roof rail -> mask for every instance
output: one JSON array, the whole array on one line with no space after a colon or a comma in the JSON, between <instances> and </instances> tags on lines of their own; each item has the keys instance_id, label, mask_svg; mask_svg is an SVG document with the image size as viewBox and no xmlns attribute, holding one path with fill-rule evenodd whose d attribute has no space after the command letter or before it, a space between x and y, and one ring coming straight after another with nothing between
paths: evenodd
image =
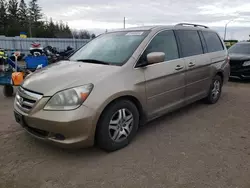
<instances>
[{"instance_id":1,"label":"roof rail","mask_svg":"<svg viewBox=\"0 0 250 188\"><path fill-rule=\"evenodd\" d=\"M206 28L210 28L204 25L195 24L187 23L178 23L180 24L176 24L176 26L186 26L184 25L188 26L201 27Z\"/></svg>"}]
</instances>

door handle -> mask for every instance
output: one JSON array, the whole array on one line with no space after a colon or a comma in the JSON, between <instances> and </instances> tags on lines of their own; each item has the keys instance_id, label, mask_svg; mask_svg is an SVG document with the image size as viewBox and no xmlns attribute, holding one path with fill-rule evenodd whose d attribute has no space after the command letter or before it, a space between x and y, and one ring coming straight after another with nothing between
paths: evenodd
<instances>
[{"instance_id":1,"label":"door handle","mask_svg":"<svg viewBox=\"0 0 250 188\"><path fill-rule=\"evenodd\" d=\"M184 68L184 66L178 65L177 65L175 69L176 70L180 70Z\"/></svg>"},{"instance_id":2,"label":"door handle","mask_svg":"<svg viewBox=\"0 0 250 188\"><path fill-rule=\"evenodd\" d=\"M188 66L191 67L195 66L195 63L191 62L190 62Z\"/></svg>"}]
</instances>

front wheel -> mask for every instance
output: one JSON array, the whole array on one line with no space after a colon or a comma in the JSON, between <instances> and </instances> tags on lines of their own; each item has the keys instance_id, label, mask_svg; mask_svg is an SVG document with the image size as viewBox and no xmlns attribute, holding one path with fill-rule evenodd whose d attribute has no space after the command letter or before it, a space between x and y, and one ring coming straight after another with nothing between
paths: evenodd
<instances>
[{"instance_id":1,"label":"front wheel","mask_svg":"<svg viewBox=\"0 0 250 188\"><path fill-rule=\"evenodd\" d=\"M132 140L135 136L137 132L139 123L139 113L135 105L131 102L127 100L121 100L115 102L109 106L105 110L101 117L97 126L96 139L98 146L103 149L107 151L114 151L122 148L128 145Z\"/></svg>"},{"instance_id":2,"label":"front wheel","mask_svg":"<svg viewBox=\"0 0 250 188\"><path fill-rule=\"evenodd\" d=\"M221 95L222 87L223 84L222 79L219 75L216 75L213 80L210 87L209 93L205 100L206 100L207 103L211 104L215 104L219 99Z\"/></svg>"}]
</instances>

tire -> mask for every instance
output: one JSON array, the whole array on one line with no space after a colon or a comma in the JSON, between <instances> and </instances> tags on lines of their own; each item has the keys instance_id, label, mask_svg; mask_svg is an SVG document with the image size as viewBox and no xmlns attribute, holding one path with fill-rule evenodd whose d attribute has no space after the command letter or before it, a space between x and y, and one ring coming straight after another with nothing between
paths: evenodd
<instances>
[{"instance_id":1,"label":"tire","mask_svg":"<svg viewBox=\"0 0 250 188\"><path fill-rule=\"evenodd\" d=\"M13 86L9 85L5 85L3 89L3 93L5 97L12 97L14 92Z\"/></svg>"},{"instance_id":2,"label":"tire","mask_svg":"<svg viewBox=\"0 0 250 188\"><path fill-rule=\"evenodd\" d=\"M219 99L221 95L222 89L223 84L221 76L217 75L216 75L213 80L210 87L208 96L205 98L205 102L209 104L213 104L217 103L217 102Z\"/></svg>"},{"instance_id":3,"label":"tire","mask_svg":"<svg viewBox=\"0 0 250 188\"><path fill-rule=\"evenodd\" d=\"M132 140L135 136L137 132L139 123L139 113L137 107L131 102L127 100L118 100L120 101L116 101L110 105L105 109L103 114L102 114L97 126L96 135L96 142L99 147L104 150L110 152L118 150L127 146ZM129 122L132 121L132 123ZM119 120L122 119L124 120ZM119 122L121 123L116 123Z\"/></svg>"}]
</instances>

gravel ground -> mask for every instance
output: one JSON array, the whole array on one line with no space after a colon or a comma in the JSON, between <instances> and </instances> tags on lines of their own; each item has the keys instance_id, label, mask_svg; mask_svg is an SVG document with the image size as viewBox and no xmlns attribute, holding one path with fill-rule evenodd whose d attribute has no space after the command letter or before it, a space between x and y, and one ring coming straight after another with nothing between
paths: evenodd
<instances>
[{"instance_id":1,"label":"gravel ground","mask_svg":"<svg viewBox=\"0 0 250 188\"><path fill-rule=\"evenodd\" d=\"M250 188L250 91L250 83L243 84L234 82L226 85L221 99L216 105L206 105L201 102L196 103L156 120L141 128L135 140L128 147L114 153L107 153L95 148L76 150L65 150L46 144L31 137L21 129L19 125L15 123L12 113L13 99L6 99L0 94L0 188L49 188L88 187L117 188L121 187L138 188L195 188Z\"/></svg>"}]
</instances>

